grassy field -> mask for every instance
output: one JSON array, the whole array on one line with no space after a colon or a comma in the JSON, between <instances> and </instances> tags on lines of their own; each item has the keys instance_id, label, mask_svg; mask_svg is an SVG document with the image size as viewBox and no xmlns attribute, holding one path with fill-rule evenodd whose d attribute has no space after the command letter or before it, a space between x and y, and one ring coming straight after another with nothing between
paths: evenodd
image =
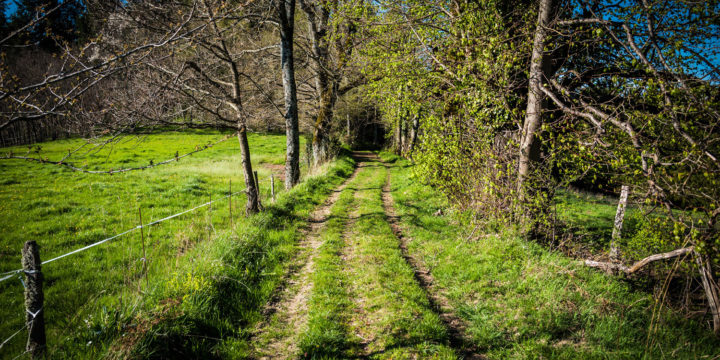
<instances>
[{"instance_id":1,"label":"grassy field","mask_svg":"<svg viewBox=\"0 0 720 360\"><path fill-rule=\"evenodd\" d=\"M572 252L580 256L588 256L609 251L611 237L617 206L618 198L568 190L562 190L557 193L554 209L558 219L566 225L565 234L566 246L573 247ZM625 220L623 227L623 237L627 239L632 237L636 231L635 226L639 213L637 209L631 205L627 208ZM572 234L572 238L567 238L568 234ZM562 238L556 242L562 242ZM625 245L624 241L620 245Z\"/></svg>"},{"instance_id":2,"label":"grassy field","mask_svg":"<svg viewBox=\"0 0 720 360\"><path fill-rule=\"evenodd\" d=\"M0 168L0 273L20 268L20 251L25 240L36 240L41 248L41 259L46 260L139 225L138 208L142 208L144 224L228 194L231 180L234 193L243 187L237 139L232 138L209 149L169 164L145 170L111 175L84 174L57 166L32 163L20 160L1 160ZM142 245L139 232L135 231L111 242L44 266L47 329L51 351L63 351L62 347L70 346L65 339L80 328L90 329L98 320L92 317L111 316L111 309L136 306L138 292L149 293L142 272ZM229 204L226 200L146 229L145 238L151 288L155 279L182 265L184 254L199 244L229 229ZM79 151L69 161L79 166L86 165L88 169L106 169L147 165L150 160L158 162L216 141L226 135L212 131L152 134L125 138L90 153ZM282 192L282 181L279 177L284 163L285 136L250 134L249 139L255 168L258 172L265 204L269 202L269 177L272 170L276 177L276 191ZM24 315L22 285L17 278L0 283L0 341L22 327ZM37 145L30 155L57 160L81 144L83 140L63 140ZM24 342L22 335L5 345L0 352L1 357L13 357L21 352ZM232 198L235 218L244 215L244 195L239 195ZM2 148L0 152L26 153L28 148Z\"/></svg>"},{"instance_id":3,"label":"grassy field","mask_svg":"<svg viewBox=\"0 0 720 360\"><path fill-rule=\"evenodd\" d=\"M553 245L575 257L584 258L607 258L608 256L618 201L618 197L564 189L556 194L554 211L560 223ZM649 207L641 208L636 204L630 202L627 207L620 239L618 245L623 261L632 262L654 254L670 251L684 246L679 238L674 240L668 235L673 233L672 222L664 223L667 217L663 210L657 208L655 212L649 212ZM702 220L703 216L690 211L674 210L675 216L690 216Z\"/></svg>"}]
</instances>

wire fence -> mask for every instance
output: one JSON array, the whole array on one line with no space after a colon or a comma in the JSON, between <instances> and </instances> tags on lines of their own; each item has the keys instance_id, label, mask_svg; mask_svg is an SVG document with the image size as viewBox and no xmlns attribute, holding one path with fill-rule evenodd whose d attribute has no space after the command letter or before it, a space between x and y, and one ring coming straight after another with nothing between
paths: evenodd
<instances>
[{"instance_id":1,"label":"wire fence","mask_svg":"<svg viewBox=\"0 0 720 360\"><path fill-rule=\"evenodd\" d=\"M200 204L196 206L151 222L146 224L142 224L106 238L55 257L40 263L41 266L85 251L95 247L109 242L135 231L147 228L208 206L240 194L245 193L247 189L234 192L230 191L228 195ZM21 269L17 269L0 274L0 283L11 279L17 276L25 289L27 284L23 280L22 274L29 275L34 275L40 271ZM35 324L35 319L43 308L33 312L28 309L25 310L29 316L24 326L11 335L0 343L0 350L14 338L28 328L29 324ZM27 350L18 356L19 357L32 351Z\"/></svg>"},{"instance_id":2,"label":"wire fence","mask_svg":"<svg viewBox=\"0 0 720 360\"><path fill-rule=\"evenodd\" d=\"M44 265L69 256L79 253L94 247L110 241L137 230L149 227L174 218L180 216L223 200L235 195L246 192L242 190L227 195L218 199L207 202L181 212L151 222L147 224L142 224L115 235L109 237L91 244L42 262L41 264ZM0 282L8 280L21 273L24 272L24 269L16 269L18 270L9 271L1 274Z\"/></svg>"}]
</instances>

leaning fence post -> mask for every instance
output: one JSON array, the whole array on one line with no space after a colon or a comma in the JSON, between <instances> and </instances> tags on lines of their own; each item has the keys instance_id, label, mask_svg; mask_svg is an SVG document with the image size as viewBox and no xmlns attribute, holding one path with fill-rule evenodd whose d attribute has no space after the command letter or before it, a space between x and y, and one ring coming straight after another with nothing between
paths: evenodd
<instances>
[{"instance_id":1,"label":"leaning fence post","mask_svg":"<svg viewBox=\"0 0 720 360\"><path fill-rule=\"evenodd\" d=\"M34 359L43 357L46 349L46 338L43 306L44 300L43 287L43 275L41 271L41 262L37 243L34 241L27 241L24 245L22 253L22 267L26 275L25 290L26 325L28 329L28 338L26 349Z\"/></svg>"},{"instance_id":2,"label":"leaning fence post","mask_svg":"<svg viewBox=\"0 0 720 360\"><path fill-rule=\"evenodd\" d=\"M271 174L271 193L273 204L275 201L275 197L274 174Z\"/></svg>"}]
</instances>

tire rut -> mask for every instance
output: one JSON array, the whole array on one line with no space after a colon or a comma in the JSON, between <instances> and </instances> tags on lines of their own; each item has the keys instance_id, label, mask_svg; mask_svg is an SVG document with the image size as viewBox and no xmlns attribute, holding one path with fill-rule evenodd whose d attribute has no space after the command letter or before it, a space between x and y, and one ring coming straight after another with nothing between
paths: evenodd
<instances>
[{"instance_id":1,"label":"tire rut","mask_svg":"<svg viewBox=\"0 0 720 360\"><path fill-rule=\"evenodd\" d=\"M257 344L256 340L260 338L270 330L274 320L291 331L287 336L274 337L264 344L262 350L256 348L255 352L258 359L286 359L294 357L298 351L297 344L298 336L306 325L307 319L307 302L313 286L310 280L310 276L314 270L314 259L317 254L317 250L322 244L320 234L324 228L332 207L338 199L341 193L356 176L361 167L357 164L353 172L341 185L337 187L324 203L309 215L309 229L302 230L303 238L299 245L301 249L275 292L276 296L272 298L262 312L266 320L260 324L254 333L252 343Z\"/></svg>"},{"instance_id":2,"label":"tire rut","mask_svg":"<svg viewBox=\"0 0 720 360\"><path fill-rule=\"evenodd\" d=\"M448 331L450 346L456 350L464 359L486 359L473 344L471 339L465 332L466 326L465 322L453 313L448 300L434 285L434 278L422 261L409 253L408 246L411 240L405 236L400 224L400 217L395 213L394 202L391 192L391 178L390 167L378 158L376 159L386 168L387 174L386 180L382 190L383 207L387 221L398 241L403 258L412 267L415 279L424 291L432 309L440 318Z\"/></svg>"}]
</instances>

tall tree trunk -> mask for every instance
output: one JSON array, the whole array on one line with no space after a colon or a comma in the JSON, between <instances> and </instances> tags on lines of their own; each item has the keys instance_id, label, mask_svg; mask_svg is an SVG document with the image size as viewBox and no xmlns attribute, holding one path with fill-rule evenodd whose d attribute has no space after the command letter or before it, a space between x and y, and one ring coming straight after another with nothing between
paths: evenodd
<instances>
[{"instance_id":1,"label":"tall tree trunk","mask_svg":"<svg viewBox=\"0 0 720 360\"><path fill-rule=\"evenodd\" d=\"M301 0L300 4L308 19L308 31L310 35L312 55L311 60L315 74L315 86L318 103L318 111L315 121L311 148L314 167L326 160L328 149L328 130L333 114L334 100L335 96L333 83L329 77L329 45L327 36L330 13L329 8L325 6L330 4L317 3L306 0Z\"/></svg>"},{"instance_id":2,"label":"tall tree trunk","mask_svg":"<svg viewBox=\"0 0 720 360\"><path fill-rule=\"evenodd\" d=\"M241 149L241 161L244 173L244 179L246 187L247 202L246 207L246 215L256 214L259 210L258 192L255 183L251 161L249 145L247 135L246 125L244 121L239 120L237 125L238 129L237 135Z\"/></svg>"},{"instance_id":3,"label":"tall tree trunk","mask_svg":"<svg viewBox=\"0 0 720 360\"><path fill-rule=\"evenodd\" d=\"M529 87L525 121L521 137L518 172L518 191L521 198L524 202L529 198L527 181L533 169L533 165L540 161L540 143L537 136L541 123L541 114L543 110L543 103L544 97L541 89L544 73L543 69L548 66L544 62L544 48L547 35L547 28L555 0L540 0L537 25L534 36L529 76Z\"/></svg>"},{"instance_id":4,"label":"tall tree trunk","mask_svg":"<svg viewBox=\"0 0 720 360\"><path fill-rule=\"evenodd\" d=\"M398 117L396 125L395 138L395 151L397 155L402 155L402 135L403 131L402 129L403 125L403 121L402 117Z\"/></svg>"},{"instance_id":5,"label":"tall tree trunk","mask_svg":"<svg viewBox=\"0 0 720 360\"><path fill-rule=\"evenodd\" d=\"M350 116L349 112L346 116L346 120L347 136L347 141L349 145L351 142L351 125Z\"/></svg>"},{"instance_id":6,"label":"tall tree trunk","mask_svg":"<svg viewBox=\"0 0 720 360\"><path fill-rule=\"evenodd\" d=\"M406 156L408 152L409 144L409 136L410 132L409 128L410 123L408 118L406 113L406 115L402 120L403 125L402 132L401 144L402 146L402 152L403 156Z\"/></svg>"},{"instance_id":7,"label":"tall tree trunk","mask_svg":"<svg viewBox=\"0 0 720 360\"><path fill-rule=\"evenodd\" d=\"M300 152L298 111L296 89L293 48L294 26L295 0L279 0L279 10L281 41L281 63L284 92L285 110L286 138L285 188L289 190L297 184L300 178L299 157Z\"/></svg>"},{"instance_id":8,"label":"tall tree trunk","mask_svg":"<svg viewBox=\"0 0 720 360\"><path fill-rule=\"evenodd\" d=\"M419 117L420 116L416 115L413 118L412 125L410 129L410 136L407 153L410 158L412 158L412 154L417 140L417 135L419 128Z\"/></svg>"}]
</instances>

